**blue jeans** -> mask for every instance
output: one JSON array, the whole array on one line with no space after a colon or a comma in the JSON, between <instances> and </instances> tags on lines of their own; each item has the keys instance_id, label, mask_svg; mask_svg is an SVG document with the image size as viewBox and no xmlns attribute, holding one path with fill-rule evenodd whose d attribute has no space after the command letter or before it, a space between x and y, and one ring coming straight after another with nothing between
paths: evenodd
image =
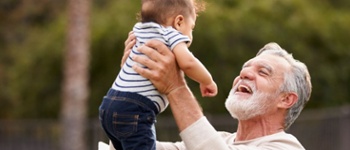
<instances>
[{"instance_id":1,"label":"blue jeans","mask_svg":"<svg viewBox=\"0 0 350 150\"><path fill-rule=\"evenodd\" d=\"M143 96L136 93L124 92L114 90L110 89L107 94L103 99L102 103L99 108L99 117L102 127L113 144L117 150L155 150L155 146L156 138L155 129L156 115L158 114L158 110L153 102L149 99Z\"/></svg>"}]
</instances>

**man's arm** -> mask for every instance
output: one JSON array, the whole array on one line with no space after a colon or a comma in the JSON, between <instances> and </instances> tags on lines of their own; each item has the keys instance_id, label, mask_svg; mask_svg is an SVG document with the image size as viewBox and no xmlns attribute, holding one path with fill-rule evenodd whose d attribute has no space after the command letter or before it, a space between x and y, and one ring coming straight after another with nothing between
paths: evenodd
<instances>
[{"instance_id":1,"label":"man's arm","mask_svg":"<svg viewBox=\"0 0 350 150\"><path fill-rule=\"evenodd\" d=\"M195 98L192 93L187 86L182 86L170 92L167 96L169 100L170 105L175 121L176 122L180 132L182 131L195 122L200 119L203 115L202 110L200 106Z\"/></svg>"},{"instance_id":2,"label":"man's arm","mask_svg":"<svg viewBox=\"0 0 350 150\"><path fill-rule=\"evenodd\" d=\"M132 67L143 76L151 80L153 84L157 87L158 91L167 95L174 118L180 131L180 135L185 145L187 150L207 150L218 149L223 150L228 149L227 145L218 133L204 116L201 108L194 96L186 84L183 74L177 66L173 53L162 43L154 40L154 41L147 42L145 46L141 46L138 50L148 56L149 58L137 56L133 58L136 62L141 63L149 68L142 68L136 65Z\"/></svg>"}]
</instances>

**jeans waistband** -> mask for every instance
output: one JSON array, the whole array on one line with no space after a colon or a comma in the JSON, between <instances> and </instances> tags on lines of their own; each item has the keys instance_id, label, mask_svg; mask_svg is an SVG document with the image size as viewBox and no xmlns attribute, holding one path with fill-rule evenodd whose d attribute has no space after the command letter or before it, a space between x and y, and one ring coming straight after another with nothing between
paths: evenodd
<instances>
[{"instance_id":1,"label":"jeans waistband","mask_svg":"<svg viewBox=\"0 0 350 150\"><path fill-rule=\"evenodd\" d=\"M107 91L107 96L114 96L127 97L138 101L138 103L141 103L145 105L151 109L152 110L153 110L156 115L160 112L159 111L157 107L156 106L153 101L146 97L137 93L121 91L118 91L113 89L109 89L108 93Z\"/></svg>"}]
</instances>

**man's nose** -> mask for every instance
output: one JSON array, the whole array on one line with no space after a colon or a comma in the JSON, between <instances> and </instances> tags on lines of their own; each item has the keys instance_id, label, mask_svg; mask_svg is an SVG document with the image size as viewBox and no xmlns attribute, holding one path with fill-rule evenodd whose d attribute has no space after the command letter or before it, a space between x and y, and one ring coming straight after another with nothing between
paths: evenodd
<instances>
[{"instance_id":1,"label":"man's nose","mask_svg":"<svg viewBox=\"0 0 350 150\"><path fill-rule=\"evenodd\" d=\"M254 77L254 73L252 69L253 68L243 68L240 73L240 78L242 79L253 80L255 76Z\"/></svg>"}]
</instances>

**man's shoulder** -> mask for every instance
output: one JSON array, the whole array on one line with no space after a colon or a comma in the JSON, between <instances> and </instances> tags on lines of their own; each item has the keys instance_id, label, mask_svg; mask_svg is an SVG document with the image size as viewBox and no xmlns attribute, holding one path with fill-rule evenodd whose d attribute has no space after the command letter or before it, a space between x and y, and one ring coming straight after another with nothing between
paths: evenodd
<instances>
[{"instance_id":1,"label":"man's shoulder","mask_svg":"<svg viewBox=\"0 0 350 150\"><path fill-rule=\"evenodd\" d=\"M233 133L224 131L218 131L219 135L225 140L225 142L229 144L229 143L233 144L233 142L236 137L236 132Z\"/></svg>"},{"instance_id":2,"label":"man's shoulder","mask_svg":"<svg viewBox=\"0 0 350 150\"><path fill-rule=\"evenodd\" d=\"M266 136L266 138L277 139L286 139L291 140L298 141L296 137L294 135L284 132L286 131L281 131L283 132L279 132L268 136Z\"/></svg>"},{"instance_id":3,"label":"man's shoulder","mask_svg":"<svg viewBox=\"0 0 350 150\"><path fill-rule=\"evenodd\" d=\"M304 150L304 148L302 145L294 135L286 133L287 132L281 131L283 132L280 132L266 136L259 138L256 139L251 141L252 145L254 143L258 145L263 145L269 147L269 146L274 147L278 147L286 149L299 150Z\"/></svg>"},{"instance_id":4,"label":"man's shoulder","mask_svg":"<svg viewBox=\"0 0 350 150\"><path fill-rule=\"evenodd\" d=\"M226 137L235 136L236 134L236 132L233 133L225 131L218 131L218 132L222 137Z\"/></svg>"}]
</instances>

